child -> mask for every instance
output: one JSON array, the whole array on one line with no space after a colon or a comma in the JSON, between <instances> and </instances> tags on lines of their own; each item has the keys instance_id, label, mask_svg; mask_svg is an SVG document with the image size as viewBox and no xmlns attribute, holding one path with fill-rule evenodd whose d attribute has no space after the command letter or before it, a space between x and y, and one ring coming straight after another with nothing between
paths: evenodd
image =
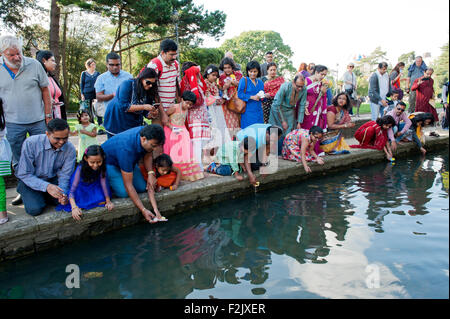
<instances>
[{"instance_id":1,"label":"child","mask_svg":"<svg viewBox=\"0 0 450 319\"><path fill-rule=\"evenodd\" d=\"M148 187L148 195L156 217L153 218L153 223L163 221L167 221L167 218L161 215L159 211L155 197L155 192L158 192L164 188L168 188L171 190L176 190L179 184L181 176L181 172L178 168L174 166L172 161L170 157L166 154L162 154L154 159L154 170L157 181L156 187L154 188ZM141 166L141 170L144 176L147 175L143 166Z\"/></svg>"},{"instance_id":2,"label":"child","mask_svg":"<svg viewBox=\"0 0 450 319\"><path fill-rule=\"evenodd\" d=\"M391 111L395 108L398 103L400 103L399 98L400 93L396 90L393 90L392 94L389 98L387 95L386 99L388 103L388 106L384 108L383 115L383 116L387 115L387 113Z\"/></svg>"},{"instance_id":3,"label":"child","mask_svg":"<svg viewBox=\"0 0 450 319\"><path fill-rule=\"evenodd\" d=\"M111 199L111 193L106 176L106 167L105 154L102 148L98 145L92 145L87 147L80 162L72 175L70 182L70 190L68 195L70 203L64 206L60 205L56 208L59 210L71 211L72 217L76 220L81 220L82 213L81 209L90 209L105 206L110 212L114 207Z\"/></svg>"},{"instance_id":4,"label":"child","mask_svg":"<svg viewBox=\"0 0 450 319\"><path fill-rule=\"evenodd\" d=\"M3 103L1 98L0 100L0 225L6 223L8 219L6 207L6 189L5 182L3 176L11 175L11 164L12 152L9 144L6 138L6 126L4 114L3 109Z\"/></svg>"},{"instance_id":5,"label":"child","mask_svg":"<svg viewBox=\"0 0 450 319\"><path fill-rule=\"evenodd\" d=\"M95 124L91 123L91 119L89 113L85 110L79 110L77 113L78 122L80 123L75 126L76 133L79 137L78 149L78 153L77 160L81 161L86 148L91 145L97 145L98 143L96 138L97 134L97 129Z\"/></svg>"},{"instance_id":6,"label":"child","mask_svg":"<svg viewBox=\"0 0 450 319\"><path fill-rule=\"evenodd\" d=\"M194 159L191 143L190 135L185 125L187 115L189 108L195 104L196 96L192 91L185 91L182 95L182 99L181 103L173 105L166 110L166 113L169 117L169 125L164 127L166 139L164 146L164 153L169 155L173 161L175 166L179 168L181 172L183 180L195 181L204 177L201 166Z\"/></svg>"},{"instance_id":7,"label":"child","mask_svg":"<svg viewBox=\"0 0 450 319\"><path fill-rule=\"evenodd\" d=\"M208 166L207 170L208 172L224 176L230 176L234 175L238 181L242 181L244 177L239 174L242 170L246 172L251 172L250 164L248 159L252 153L254 153L256 149L256 140L252 137L245 137L243 141L231 141L222 145L219 149L215 157L215 160Z\"/></svg>"},{"instance_id":8,"label":"child","mask_svg":"<svg viewBox=\"0 0 450 319\"><path fill-rule=\"evenodd\" d=\"M173 165L173 162L169 155L165 154L161 154L161 155L155 158L153 162L154 166L153 170L155 174L157 181L157 187L154 191L158 192L165 188L169 188L171 190L177 190L181 177L181 173L180 169ZM143 164L140 164L140 170L146 182L148 178L148 174Z\"/></svg>"},{"instance_id":9,"label":"child","mask_svg":"<svg viewBox=\"0 0 450 319\"><path fill-rule=\"evenodd\" d=\"M407 132L404 136L405 139L409 141L414 141L421 152L424 156L426 154L426 150L423 146L425 143L425 136L423 132L423 127L430 125L433 125L435 121L432 113L415 112L409 115L409 119L411 120L412 124Z\"/></svg>"},{"instance_id":10,"label":"child","mask_svg":"<svg viewBox=\"0 0 450 319\"><path fill-rule=\"evenodd\" d=\"M315 144L323 139L324 133L322 128L317 126L312 126L309 130L301 129L294 130L287 134L284 141L282 151L282 158L286 160L302 162L304 168L307 173L312 173L311 168L308 166L307 161L316 161L319 165L323 165L324 161L319 157L317 155L315 151Z\"/></svg>"}]
</instances>

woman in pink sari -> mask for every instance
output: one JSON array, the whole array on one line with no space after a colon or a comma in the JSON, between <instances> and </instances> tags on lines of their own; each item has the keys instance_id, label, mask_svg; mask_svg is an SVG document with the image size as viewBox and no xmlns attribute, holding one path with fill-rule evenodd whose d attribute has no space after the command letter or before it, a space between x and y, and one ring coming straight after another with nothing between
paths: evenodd
<instances>
[{"instance_id":1,"label":"woman in pink sari","mask_svg":"<svg viewBox=\"0 0 450 319\"><path fill-rule=\"evenodd\" d=\"M327 127L327 86L323 84L322 80L327 76L328 68L322 65L317 65L314 70L313 76L306 78L307 92L307 101L306 103L304 119L300 128L308 130L313 126L320 126L325 132Z\"/></svg>"}]
</instances>

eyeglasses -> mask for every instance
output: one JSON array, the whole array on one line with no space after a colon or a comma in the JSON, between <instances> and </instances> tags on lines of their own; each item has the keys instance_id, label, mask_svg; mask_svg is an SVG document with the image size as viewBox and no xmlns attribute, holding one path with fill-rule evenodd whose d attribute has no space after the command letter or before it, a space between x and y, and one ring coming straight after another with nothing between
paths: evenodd
<instances>
[{"instance_id":1,"label":"eyeglasses","mask_svg":"<svg viewBox=\"0 0 450 319\"><path fill-rule=\"evenodd\" d=\"M402 112L406 111L404 110L406 109L398 108L396 109Z\"/></svg>"},{"instance_id":2,"label":"eyeglasses","mask_svg":"<svg viewBox=\"0 0 450 319\"><path fill-rule=\"evenodd\" d=\"M120 63L118 64L107 64L112 67L117 67L121 65Z\"/></svg>"},{"instance_id":3,"label":"eyeglasses","mask_svg":"<svg viewBox=\"0 0 450 319\"><path fill-rule=\"evenodd\" d=\"M145 82L146 85L152 85L153 83L151 81L147 80Z\"/></svg>"},{"instance_id":4,"label":"eyeglasses","mask_svg":"<svg viewBox=\"0 0 450 319\"><path fill-rule=\"evenodd\" d=\"M354 66L349 66L349 68L354 68Z\"/></svg>"}]
</instances>

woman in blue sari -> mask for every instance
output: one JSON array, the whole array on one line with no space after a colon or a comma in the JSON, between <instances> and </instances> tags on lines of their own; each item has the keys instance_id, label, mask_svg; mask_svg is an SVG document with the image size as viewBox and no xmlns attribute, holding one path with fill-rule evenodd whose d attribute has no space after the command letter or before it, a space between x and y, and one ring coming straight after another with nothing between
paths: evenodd
<instances>
[{"instance_id":1,"label":"woman in blue sari","mask_svg":"<svg viewBox=\"0 0 450 319\"><path fill-rule=\"evenodd\" d=\"M238 98L246 102L246 107L245 112L241 114L241 130L253 124L260 123L264 123L262 104L261 100L264 99L264 84L260 78L261 72L259 63L256 61L252 61L247 64L246 70L247 72L247 77L243 78L239 81L238 92Z\"/></svg>"}]
</instances>

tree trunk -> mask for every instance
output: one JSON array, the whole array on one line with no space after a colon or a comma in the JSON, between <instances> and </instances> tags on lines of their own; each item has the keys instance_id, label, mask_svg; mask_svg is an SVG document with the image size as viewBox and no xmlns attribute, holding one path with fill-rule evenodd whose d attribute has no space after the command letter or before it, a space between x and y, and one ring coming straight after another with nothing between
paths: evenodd
<instances>
[{"instance_id":1,"label":"tree trunk","mask_svg":"<svg viewBox=\"0 0 450 319\"><path fill-rule=\"evenodd\" d=\"M129 67L129 73L132 74L132 62L131 49L128 50ZM127 44L129 48L130 46L130 42L129 35L127 35ZM129 24L127 27L127 32L129 32Z\"/></svg>"},{"instance_id":2,"label":"tree trunk","mask_svg":"<svg viewBox=\"0 0 450 319\"><path fill-rule=\"evenodd\" d=\"M50 24L49 43L49 49L53 52L57 65L55 72L55 76L59 79L60 69L60 53L59 46L60 34L59 36L60 28L60 9L58 5L56 0L51 0Z\"/></svg>"},{"instance_id":3,"label":"tree trunk","mask_svg":"<svg viewBox=\"0 0 450 319\"><path fill-rule=\"evenodd\" d=\"M68 89L68 82L69 76L67 68L67 53L66 55L67 49L67 22L69 14L70 13L67 12L63 13L63 28L61 52L63 76L63 94L65 98L66 102L66 107L68 107L70 98L70 95Z\"/></svg>"}]
</instances>

